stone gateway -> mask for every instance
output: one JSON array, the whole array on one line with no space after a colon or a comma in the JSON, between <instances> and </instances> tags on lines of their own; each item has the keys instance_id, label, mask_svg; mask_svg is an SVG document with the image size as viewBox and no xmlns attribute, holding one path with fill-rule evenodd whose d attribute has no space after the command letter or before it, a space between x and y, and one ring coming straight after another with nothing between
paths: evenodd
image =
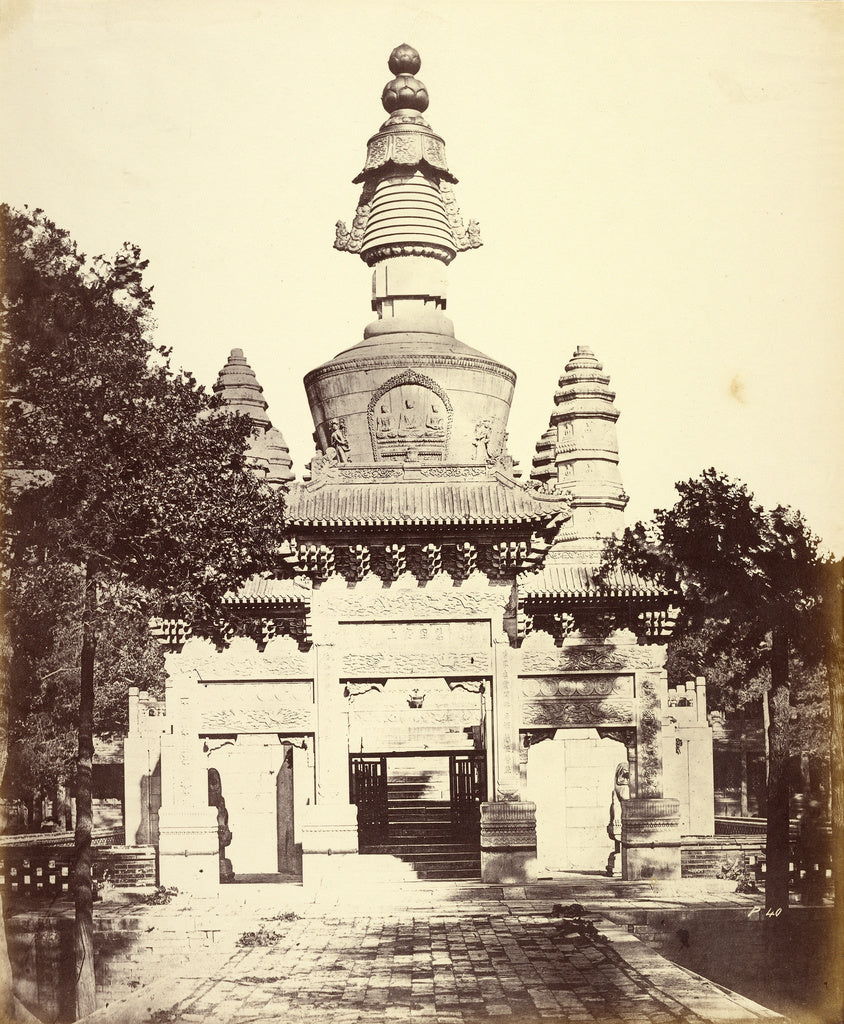
<instances>
[{"instance_id":1,"label":"stone gateway","mask_svg":"<svg viewBox=\"0 0 844 1024\"><path fill-rule=\"evenodd\" d=\"M338 221L334 248L358 255L372 270L372 320L359 341L305 375L317 451L298 480L284 438L271 424L261 388L241 349L233 350L214 387L227 407L251 416L253 469L286 493L285 541L278 563L225 600L233 640L224 651L191 636L184 622L158 623L167 659L167 698L159 703L133 689L125 761L127 842L157 845L162 884L208 890L226 880L266 876L316 882L376 864L386 872L391 864L425 878L476 877L486 882L521 883L553 870L613 870L617 850L625 879L679 876L681 836L713 834L712 759L703 680L670 694L664 664L677 596L624 572L598 577L604 540L622 527L627 498L619 475L615 396L594 352L580 345L566 364L527 480L507 449L507 424L516 378L513 370L457 339L446 311L446 267L458 254L481 245L477 223L463 224L442 140L423 116L429 103L416 51L403 44L390 55L391 80L382 97L387 119L369 141L351 228Z\"/></svg>"}]
</instances>

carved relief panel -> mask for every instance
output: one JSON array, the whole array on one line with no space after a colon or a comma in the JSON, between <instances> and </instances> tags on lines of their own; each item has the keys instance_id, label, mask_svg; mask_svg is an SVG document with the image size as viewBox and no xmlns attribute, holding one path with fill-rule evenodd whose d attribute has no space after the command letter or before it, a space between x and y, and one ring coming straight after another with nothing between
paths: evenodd
<instances>
[{"instance_id":1,"label":"carved relief panel","mask_svg":"<svg viewBox=\"0 0 844 1024\"><path fill-rule=\"evenodd\" d=\"M483 744L486 693L490 682L484 679L467 680L458 684L440 678L416 677L411 679L391 678L381 682L346 682L343 690L347 704L349 749L354 751L472 749Z\"/></svg>"},{"instance_id":2,"label":"carved relief panel","mask_svg":"<svg viewBox=\"0 0 844 1024\"><path fill-rule=\"evenodd\" d=\"M451 429L453 410L447 393L431 378L409 370L393 377L375 391L368 407L368 422L375 461L404 461L410 452L418 461L443 461L446 456Z\"/></svg>"},{"instance_id":3,"label":"carved relief panel","mask_svg":"<svg viewBox=\"0 0 844 1024\"><path fill-rule=\"evenodd\" d=\"M634 724L635 719L634 690L634 674L616 675L591 673L582 675L522 677L522 728L619 726Z\"/></svg>"},{"instance_id":4,"label":"carved relief panel","mask_svg":"<svg viewBox=\"0 0 844 1024\"><path fill-rule=\"evenodd\" d=\"M342 654L341 673L352 677L369 676L431 676L472 675L491 672L491 637L489 621L416 621L341 623L339 627Z\"/></svg>"},{"instance_id":5,"label":"carved relief panel","mask_svg":"<svg viewBox=\"0 0 844 1024\"><path fill-rule=\"evenodd\" d=\"M227 682L200 683L201 694L197 695L200 708L199 731L205 733L235 733L314 732L313 683L309 680L294 681Z\"/></svg>"}]
</instances>

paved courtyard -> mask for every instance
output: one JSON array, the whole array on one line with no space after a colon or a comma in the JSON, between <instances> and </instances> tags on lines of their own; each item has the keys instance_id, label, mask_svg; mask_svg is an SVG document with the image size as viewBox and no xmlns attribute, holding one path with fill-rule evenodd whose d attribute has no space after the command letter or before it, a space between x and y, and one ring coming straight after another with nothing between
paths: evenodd
<instances>
[{"instance_id":1,"label":"paved courtyard","mask_svg":"<svg viewBox=\"0 0 844 1024\"><path fill-rule=\"evenodd\" d=\"M199 954L190 965L154 982L124 1003L99 1010L88 1021L133 1024L305 1021L336 1024L405 1020L437 1024L458 1024L493 1019L520 1021L681 1022L782 1020L776 1014L662 959L621 926L601 915L606 903L650 906L686 906L690 897L704 903L739 902L748 898L675 886L595 884L583 878L582 883L508 887L453 883L389 885L323 891L314 896L297 887L232 886L223 891L218 909L230 926L256 933L261 944L244 947L223 940L214 956ZM286 910L276 911L283 891Z\"/></svg>"}]
</instances>

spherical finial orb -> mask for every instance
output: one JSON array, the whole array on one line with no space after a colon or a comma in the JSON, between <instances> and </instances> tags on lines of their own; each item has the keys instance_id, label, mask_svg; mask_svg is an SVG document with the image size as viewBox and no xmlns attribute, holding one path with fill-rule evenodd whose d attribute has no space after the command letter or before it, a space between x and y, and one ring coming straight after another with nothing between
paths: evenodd
<instances>
[{"instance_id":1,"label":"spherical finial orb","mask_svg":"<svg viewBox=\"0 0 844 1024\"><path fill-rule=\"evenodd\" d=\"M388 60L389 69L395 75L414 75L420 70L421 60L418 51L408 44L403 43L393 49Z\"/></svg>"},{"instance_id":2,"label":"spherical finial orb","mask_svg":"<svg viewBox=\"0 0 844 1024\"><path fill-rule=\"evenodd\" d=\"M429 104L429 97L425 86L417 79L411 75L402 74L398 76L385 86L381 98L384 109L391 114L395 111L401 109L415 110L420 113L424 112Z\"/></svg>"}]
</instances>

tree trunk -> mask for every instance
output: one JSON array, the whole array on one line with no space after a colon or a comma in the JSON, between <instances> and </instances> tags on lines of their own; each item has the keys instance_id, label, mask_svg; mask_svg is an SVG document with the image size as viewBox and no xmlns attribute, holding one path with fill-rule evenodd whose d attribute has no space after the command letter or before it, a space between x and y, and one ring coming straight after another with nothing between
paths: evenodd
<instances>
[{"instance_id":1,"label":"tree trunk","mask_svg":"<svg viewBox=\"0 0 844 1024\"><path fill-rule=\"evenodd\" d=\"M2 893L0 893L0 1021L11 1021L15 1019L14 1009L13 976L8 954L5 923L6 919ZM0 783L3 782L8 752L8 704L6 692L0 692ZM4 676L9 662L7 649L3 643L2 650Z\"/></svg>"},{"instance_id":2,"label":"tree trunk","mask_svg":"<svg viewBox=\"0 0 844 1024\"><path fill-rule=\"evenodd\" d=\"M771 687L769 697L766 861L766 880L765 885L766 917L771 920L785 918L788 910L789 840L789 789L788 785L790 696L789 691L789 637L782 629L773 633L770 664L771 672Z\"/></svg>"},{"instance_id":3,"label":"tree trunk","mask_svg":"<svg viewBox=\"0 0 844 1024\"><path fill-rule=\"evenodd\" d=\"M96 647L96 576L89 563L86 567L82 616L83 621L80 675L80 695L77 768L76 773L76 818L74 884L75 916L74 937L76 980L76 1018L82 1017L96 1010L93 947L93 900L91 840L92 834L92 781L93 747L94 674Z\"/></svg>"},{"instance_id":4,"label":"tree trunk","mask_svg":"<svg viewBox=\"0 0 844 1024\"><path fill-rule=\"evenodd\" d=\"M842 671L841 627L832 630L831 655L827 661L827 675L830 704L831 819L831 844L834 897L834 907L831 932L828 938L828 977L833 990L831 1007L836 1013L830 1019L844 1020L844 980L840 966L844 960L844 675ZM840 616L841 606L839 593L837 607Z\"/></svg>"}]
</instances>

